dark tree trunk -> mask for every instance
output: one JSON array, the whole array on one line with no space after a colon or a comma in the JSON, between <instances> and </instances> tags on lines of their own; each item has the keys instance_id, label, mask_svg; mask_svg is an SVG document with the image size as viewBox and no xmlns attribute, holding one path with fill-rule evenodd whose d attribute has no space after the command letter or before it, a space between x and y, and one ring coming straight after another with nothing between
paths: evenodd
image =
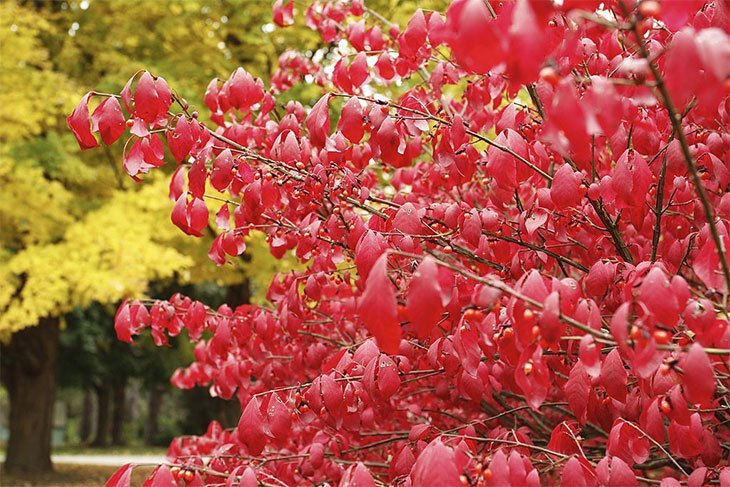
<instances>
[{"instance_id":1,"label":"dark tree trunk","mask_svg":"<svg viewBox=\"0 0 730 487\"><path fill-rule=\"evenodd\" d=\"M93 398L90 389L85 389L84 392L82 407L82 413L79 431L79 438L82 443L88 442L91 437L92 431Z\"/></svg>"},{"instance_id":2,"label":"dark tree trunk","mask_svg":"<svg viewBox=\"0 0 730 487\"><path fill-rule=\"evenodd\" d=\"M225 301L233 310L238 306L245 304L249 304L251 299L251 289L249 280L245 279L244 281L238 284L228 286L225 297Z\"/></svg>"},{"instance_id":3,"label":"dark tree trunk","mask_svg":"<svg viewBox=\"0 0 730 487\"><path fill-rule=\"evenodd\" d=\"M126 381L113 385L112 423L111 426L111 437L112 445L119 446L124 444L123 429L125 419L126 401Z\"/></svg>"},{"instance_id":4,"label":"dark tree trunk","mask_svg":"<svg viewBox=\"0 0 730 487\"><path fill-rule=\"evenodd\" d=\"M145 444L151 445L155 444L159 431L159 415L162 407L164 391L164 385L156 384L149 389L148 404L148 411Z\"/></svg>"},{"instance_id":5,"label":"dark tree trunk","mask_svg":"<svg viewBox=\"0 0 730 487\"><path fill-rule=\"evenodd\" d=\"M26 328L12 335L10 344L2 346L1 376L8 392L10 405L9 436L5 466L6 472L18 472L27 471L40 472L52 470L51 457L51 440L55 399L57 362L59 338L59 318L43 318L37 326Z\"/></svg>"},{"instance_id":6,"label":"dark tree trunk","mask_svg":"<svg viewBox=\"0 0 730 487\"><path fill-rule=\"evenodd\" d=\"M108 444L108 439L110 427L110 411L111 389L109 385L103 385L95 387L97 398L98 410L96 435L91 445L95 447L106 447Z\"/></svg>"}]
</instances>

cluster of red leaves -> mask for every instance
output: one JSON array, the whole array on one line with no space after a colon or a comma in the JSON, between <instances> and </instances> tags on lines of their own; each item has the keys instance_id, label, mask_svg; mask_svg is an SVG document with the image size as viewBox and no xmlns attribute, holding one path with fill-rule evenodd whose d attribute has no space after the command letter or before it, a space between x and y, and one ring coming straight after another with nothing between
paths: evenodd
<instances>
[{"instance_id":1,"label":"cluster of red leaves","mask_svg":"<svg viewBox=\"0 0 730 487\"><path fill-rule=\"evenodd\" d=\"M568 485L729 484L730 330L728 323L730 224L730 43L727 1L586 0L494 2L455 0L445 13L416 11L403 31L356 0L313 2L305 12L306 23L334 47L323 66L296 52L284 53L269 87L240 68L226 80L212 80L204 95L215 128L204 125L160 78L138 72L121 93L131 133L123 163L132 178L164 163L162 130L178 167L171 179L172 221L186 233L199 236L211 222L206 197L225 200L214 220L219 232L209 256L220 265L245 251L245 235L263 231L275 257L289 252L307 266L276 278L268 290L269 307L212 308L176 294L168 302L126 302L120 307L114 327L124 342L149 327L158 345L185 330L195 346L195 362L171 378L177 387L209 386L212 395L240 400L243 412L237 429L223 430L216 422L200 437L175 439L168 452L177 474L163 465L150 478L153 486L174 478L192 485L299 485L329 482L345 486L400 485L536 485L561 479ZM125 119L116 98L107 98L89 117L88 102L86 95L68 120L83 149L98 145L94 132L109 144L121 136ZM280 106L276 98L302 80L321 83L326 93L309 111L296 100ZM282 27L294 22L293 2L275 1L274 21ZM111 486L128 483L128 467L112 477Z\"/></svg>"}]
</instances>

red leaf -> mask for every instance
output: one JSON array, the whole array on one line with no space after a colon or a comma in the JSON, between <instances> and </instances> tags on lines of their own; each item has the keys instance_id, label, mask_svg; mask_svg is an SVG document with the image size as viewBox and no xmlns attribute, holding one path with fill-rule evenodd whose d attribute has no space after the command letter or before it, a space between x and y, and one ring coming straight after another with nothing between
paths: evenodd
<instances>
[{"instance_id":1,"label":"red leaf","mask_svg":"<svg viewBox=\"0 0 730 487\"><path fill-rule=\"evenodd\" d=\"M649 456L649 440L635 428L622 419L617 419L611 429L607 444L607 454L618 457L630 464L642 464Z\"/></svg>"},{"instance_id":2,"label":"red leaf","mask_svg":"<svg viewBox=\"0 0 730 487\"><path fill-rule=\"evenodd\" d=\"M328 105L330 96L328 93L318 101L307 116L305 121L309 134L309 138L313 145L320 147L324 147L329 133L330 124L329 109Z\"/></svg>"},{"instance_id":3,"label":"red leaf","mask_svg":"<svg viewBox=\"0 0 730 487\"><path fill-rule=\"evenodd\" d=\"M416 331L417 337L422 340L429 336L434 326L440 321L443 309L441 298L441 289L438 279L438 268L432 257L426 256L420 264L414 273L408 290L407 303L408 315Z\"/></svg>"},{"instance_id":4,"label":"red leaf","mask_svg":"<svg viewBox=\"0 0 730 487\"><path fill-rule=\"evenodd\" d=\"M207 207L203 199L193 198L188 207L189 234L196 236L202 237L202 231L208 224L208 217L209 215Z\"/></svg>"},{"instance_id":5,"label":"red leaf","mask_svg":"<svg viewBox=\"0 0 730 487\"><path fill-rule=\"evenodd\" d=\"M721 293L725 292L725 284L722 272L720 269L720 262L714 242L711 238L707 238L704 244L702 245L692 266L693 270L708 288L716 290ZM730 239L726 236L720 236L726 249L730 247Z\"/></svg>"},{"instance_id":6,"label":"red leaf","mask_svg":"<svg viewBox=\"0 0 730 487\"><path fill-rule=\"evenodd\" d=\"M589 397L593 389L591 383L591 379L581 362L579 360L573 367L570 372L569 378L563 387L564 392L570 408L573 412L576 418L583 424L586 419L586 409L588 405Z\"/></svg>"},{"instance_id":7,"label":"red leaf","mask_svg":"<svg viewBox=\"0 0 730 487\"><path fill-rule=\"evenodd\" d=\"M194 198L202 198L205 193L205 185L207 178L207 171L204 159L198 158L194 160L188 173L188 185L190 193Z\"/></svg>"},{"instance_id":8,"label":"red leaf","mask_svg":"<svg viewBox=\"0 0 730 487\"><path fill-rule=\"evenodd\" d=\"M387 255L383 254L375 263L366 281L365 290L358 303L359 314L370 333L374 336L381 351L392 354L397 353L400 342L401 332L397 317L397 304L394 287L387 275Z\"/></svg>"},{"instance_id":9,"label":"red leaf","mask_svg":"<svg viewBox=\"0 0 730 487\"><path fill-rule=\"evenodd\" d=\"M211 242L211 247L208 253L208 258L215 262L217 266L221 266L225 264L226 260L226 255L222 245L224 234L219 234L221 235L216 236L212 243Z\"/></svg>"},{"instance_id":10,"label":"red leaf","mask_svg":"<svg viewBox=\"0 0 730 487\"><path fill-rule=\"evenodd\" d=\"M134 96L134 105L135 113L147 123L153 125L158 123L167 117L167 112L172 102L171 97L171 93L164 78L159 77L154 79L150 73L145 71L140 78L135 89Z\"/></svg>"},{"instance_id":11,"label":"red leaf","mask_svg":"<svg viewBox=\"0 0 730 487\"><path fill-rule=\"evenodd\" d=\"M379 57L374 67L376 72L382 79L386 80L390 80L394 78L396 73L394 67L393 62L388 53L383 52Z\"/></svg>"},{"instance_id":12,"label":"red leaf","mask_svg":"<svg viewBox=\"0 0 730 487\"><path fill-rule=\"evenodd\" d=\"M249 110L252 106L260 102L264 96L263 84L262 80L258 78L254 79L252 75L239 66L223 87L228 89L228 99L232 106L244 112Z\"/></svg>"},{"instance_id":13,"label":"red leaf","mask_svg":"<svg viewBox=\"0 0 730 487\"><path fill-rule=\"evenodd\" d=\"M356 248L355 257L355 262L358 272L362 279L367 279L373 266L377 260L383 253L386 249L386 245L381 235L371 230L367 230L361 238Z\"/></svg>"},{"instance_id":14,"label":"red leaf","mask_svg":"<svg viewBox=\"0 0 730 487\"><path fill-rule=\"evenodd\" d=\"M176 481L173 476L170 468L166 465L160 465L155 471L150 478L150 487L168 487L176 485Z\"/></svg>"},{"instance_id":15,"label":"red leaf","mask_svg":"<svg viewBox=\"0 0 730 487\"><path fill-rule=\"evenodd\" d=\"M586 487L587 485L582 465L575 457L571 457L566 463L561 475L561 481L562 485L571 485L575 487Z\"/></svg>"},{"instance_id":16,"label":"red leaf","mask_svg":"<svg viewBox=\"0 0 730 487\"><path fill-rule=\"evenodd\" d=\"M684 359L682 367L684 372L683 376L684 392L685 396L689 402L696 404L707 404L711 401L715 391L715 380L713 367L708 355L698 343L693 343Z\"/></svg>"},{"instance_id":17,"label":"red leaf","mask_svg":"<svg viewBox=\"0 0 730 487\"><path fill-rule=\"evenodd\" d=\"M366 82L369 77L369 70L367 62L367 55L363 52L359 52L355 57L348 70L348 74L353 87L356 89Z\"/></svg>"},{"instance_id":18,"label":"red leaf","mask_svg":"<svg viewBox=\"0 0 730 487\"><path fill-rule=\"evenodd\" d=\"M171 219L173 223L186 233L193 236L202 237L201 231L208 225L208 210L204 200L197 198L193 198L189 203L187 200L187 195L182 193L174 205L171 215Z\"/></svg>"},{"instance_id":19,"label":"red leaf","mask_svg":"<svg viewBox=\"0 0 730 487\"><path fill-rule=\"evenodd\" d=\"M640 299L644 304L657 318L662 324L668 327L673 327L676 323L679 317L680 306L674 291L664 273L659 267L653 267L644 278L640 288L639 286Z\"/></svg>"},{"instance_id":20,"label":"red leaf","mask_svg":"<svg viewBox=\"0 0 730 487\"><path fill-rule=\"evenodd\" d=\"M233 256L237 256L243 254L246 249L246 245L244 240L242 236L234 231L228 231L223 234L222 247L226 254Z\"/></svg>"},{"instance_id":21,"label":"red leaf","mask_svg":"<svg viewBox=\"0 0 730 487\"><path fill-rule=\"evenodd\" d=\"M418 9L410 19L405 30L402 35L403 39L404 39L409 51L417 52L427 40L427 32L426 21L422 10Z\"/></svg>"},{"instance_id":22,"label":"red leaf","mask_svg":"<svg viewBox=\"0 0 730 487\"><path fill-rule=\"evenodd\" d=\"M604 360L599 378L600 384L604 386L609 396L621 402L625 402L627 394L627 383L628 375L621 358L618 349L613 349Z\"/></svg>"},{"instance_id":23,"label":"red leaf","mask_svg":"<svg viewBox=\"0 0 730 487\"><path fill-rule=\"evenodd\" d=\"M266 426L268 431L272 437L279 439L286 439L289 435L291 431L291 412L276 394L269 394L270 398L266 409L268 417Z\"/></svg>"},{"instance_id":24,"label":"red leaf","mask_svg":"<svg viewBox=\"0 0 730 487\"><path fill-rule=\"evenodd\" d=\"M300 145L294 132L290 130L284 130L277 138L272 146L272 154L275 159L286 164L293 165L301 158Z\"/></svg>"},{"instance_id":25,"label":"red leaf","mask_svg":"<svg viewBox=\"0 0 730 487\"><path fill-rule=\"evenodd\" d=\"M339 484L340 487L375 487L375 481L367 468L362 462L358 462L356 465L352 465L345 471L344 475Z\"/></svg>"},{"instance_id":26,"label":"red leaf","mask_svg":"<svg viewBox=\"0 0 730 487\"><path fill-rule=\"evenodd\" d=\"M338 123L338 128L347 139L354 144L358 143L362 139L365 130L364 126L363 111L358 98L352 97L347 101L343 107L340 119Z\"/></svg>"},{"instance_id":27,"label":"red leaf","mask_svg":"<svg viewBox=\"0 0 730 487\"><path fill-rule=\"evenodd\" d=\"M456 466L454 450L442 443L441 439L437 438L427 445L418 457L411 472L411 481L413 486L425 486L429 485L438 486L458 486L462 485L459 479L459 472Z\"/></svg>"},{"instance_id":28,"label":"red leaf","mask_svg":"<svg viewBox=\"0 0 730 487\"><path fill-rule=\"evenodd\" d=\"M461 235L467 242L475 247L478 248L482 233L482 224L481 219L475 210L470 213L465 214L460 230Z\"/></svg>"},{"instance_id":29,"label":"red leaf","mask_svg":"<svg viewBox=\"0 0 730 487\"><path fill-rule=\"evenodd\" d=\"M557 209L562 209L572 207L578 204L582 196L579 191L579 187L581 183L581 177L580 173L574 172L572 168L567 164L563 164L556 172L553 178L552 185L550 191L551 198Z\"/></svg>"},{"instance_id":30,"label":"red leaf","mask_svg":"<svg viewBox=\"0 0 730 487\"><path fill-rule=\"evenodd\" d=\"M548 390L551 385L550 373L543 360L541 348L539 346L532 348L526 348L519 358L514 376L514 380L521 389L529 406L537 412L547 396Z\"/></svg>"},{"instance_id":31,"label":"red leaf","mask_svg":"<svg viewBox=\"0 0 730 487\"><path fill-rule=\"evenodd\" d=\"M616 264L608 262L598 261L590 268L588 275L584 278L584 284L589 295L595 297L602 297L607 291L610 285L612 285L615 277L616 269Z\"/></svg>"},{"instance_id":32,"label":"red leaf","mask_svg":"<svg viewBox=\"0 0 730 487\"><path fill-rule=\"evenodd\" d=\"M563 323L560 319L560 300L558 291L552 291L545 300L543 305L543 309L538 321L541 336L548 344L556 344L559 340L565 327Z\"/></svg>"},{"instance_id":33,"label":"red leaf","mask_svg":"<svg viewBox=\"0 0 730 487\"><path fill-rule=\"evenodd\" d=\"M412 203L408 202L401 206L394 216L392 224L394 231L401 232L407 235L421 235L425 233L425 227L421 221L420 212Z\"/></svg>"},{"instance_id":34,"label":"red leaf","mask_svg":"<svg viewBox=\"0 0 730 487\"><path fill-rule=\"evenodd\" d=\"M520 84L528 84L536 79L545 62L545 58L551 46L543 31L545 24L538 24L538 19L529 0L518 0L513 11L508 40L510 53L518 52L520 54L506 56L507 72L512 82ZM542 42L535 42L536 35L542 38Z\"/></svg>"},{"instance_id":35,"label":"red leaf","mask_svg":"<svg viewBox=\"0 0 730 487\"><path fill-rule=\"evenodd\" d=\"M621 459L617 457L613 457L611 460L610 476L609 477L608 487L629 487L638 486L638 482L634 473L629 466Z\"/></svg>"},{"instance_id":36,"label":"red leaf","mask_svg":"<svg viewBox=\"0 0 730 487\"><path fill-rule=\"evenodd\" d=\"M229 185L233 179L233 157L230 149L224 149L216 158L211 169L210 180L211 185L218 191L223 192Z\"/></svg>"},{"instance_id":37,"label":"red leaf","mask_svg":"<svg viewBox=\"0 0 730 487\"><path fill-rule=\"evenodd\" d=\"M448 42L453 51L455 57L462 66L480 74L486 74L492 68L504 60L504 54L502 46L503 32L499 32L483 0L457 0L452 3L447 12L447 27L450 33Z\"/></svg>"},{"instance_id":38,"label":"red leaf","mask_svg":"<svg viewBox=\"0 0 730 487\"><path fill-rule=\"evenodd\" d=\"M171 177L169 187L169 191L168 195L171 201L177 201L184 192L185 184L185 167L180 165L175 171Z\"/></svg>"},{"instance_id":39,"label":"red leaf","mask_svg":"<svg viewBox=\"0 0 730 487\"><path fill-rule=\"evenodd\" d=\"M276 0L274 3L272 10L273 10L273 20L278 26L283 27L289 26L294 24L293 14L293 10L294 2L289 0L286 5L282 6L284 0Z\"/></svg>"},{"instance_id":40,"label":"red leaf","mask_svg":"<svg viewBox=\"0 0 730 487\"><path fill-rule=\"evenodd\" d=\"M81 100L66 120L69 127L72 131L79 145L82 150L97 147L99 144L91 131L91 126L88 107L88 102L93 93L88 92Z\"/></svg>"},{"instance_id":41,"label":"red leaf","mask_svg":"<svg viewBox=\"0 0 730 487\"><path fill-rule=\"evenodd\" d=\"M117 311L114 322L114 326L117 337L121 342L132 343L132 335L137 333L132 329L133 325L130 314L130 305L126 302L121 305Z\"/></svg>"},{"instance_id":42,"label":"red leaf","mask_svg":"<svg viewBox=\"0 0 730 487\"><path fill-rule=\"evenodd\" d=\"M589 376L595 378L599 376L601 367L601 353L595 342L594 338L590 335L586 334L581 338L579 348L579 359Z\"/></svg>"},{"instance_id":43,"label":"red leaf","mask_svg":"<svg viewBox=\"0 0 730 487\"><path fill-rule=\"evenodd\" d=\"M236 487L257 487L260 485L254 471L251 467L246 467ZM233 486L234 476L230 476L229 479L231 487Z\"/></svg>"},{"instance_id":44,"label":"red leaf","mask_svg":"<svg viewBox=\"0 0 730 487\"><path fill-rule=\"evenodd\" d=\"M675 34L667 54L665 64L665 73L666 85L671 95L672 100L677 108L681 110L697 92L701 80L701 76L688 76L687 72L701 72L704 68L696 44L696 34L693 30L688 28Z\"/></svg>"},{"instance_id":45,"label":"red leaf","mask_svg":"<svg viewBox=\"0 0 730 487\"><path fill-rule=\"evenodd\" d=\"M125 129L125 120L118 100L114 97L109 97L102 102L94 111L91 117L92 125L92 130L100 133L102 140L105 144L110 145L116 141L123 133Z\"/></svg>"},{"instance_id":46,"label":"red leaf","mask_svg":"<svg viewBox=\"0 0 730 487\"><path fill-rule=\"evenodd\" d=\"M229 205L226 203L224 203L216 214L216 224L219 229L224 230L229 230L231 225L230 224L230 214Z\"/></svg>"},{"instance_id":47,"label":"red leaf","mask_svg":"<svg viewBox=\"0 0 730 487\"><path fill-rule=\"evenodd\" d=\"M189 154L194 144L194 140L192 127L194 122L188 120L186 117L183 116L178 119L174 129L167 131L167 138L169 147L175 160L179 163L183 161Z\"/></svg>"},{"instance_id":48,"label":"red leaf","mask_svg":"<svg viewBox=\"0 0 730 487\"><path fill-rule=\"evenodd\" d=\"M239 440L244 444L252 456L257 456L261 454L266 444L266 437L264 433L264 418L260 411L258 398L253 397L248 403L242 414L237 427L237 432Z\"/></svg>"},{"instance_id":49,"label":"red leaf","mask_svg":"<svg viewBox=\"0 0 730 487\"><path fill-rule=\"evenodd\" d=\"M119 468L107 481L105 484L105 487L129 487L131 484L131 479L132 471L135 465L131 463L128 463Z\"/></svg>"}]
</instances>

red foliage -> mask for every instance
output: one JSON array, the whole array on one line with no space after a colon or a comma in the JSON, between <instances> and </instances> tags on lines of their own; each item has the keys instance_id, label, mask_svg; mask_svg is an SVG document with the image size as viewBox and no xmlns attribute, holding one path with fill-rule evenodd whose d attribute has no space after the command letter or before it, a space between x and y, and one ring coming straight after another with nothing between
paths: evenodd
<instances>
[{"instance_id":1,"label":"red foliage","mask_svg":"<svg viewBox=\"0 0 730 487\"><path fill-rule=\"evenodd\" d=\"M306 23L340 48L323 66L292 50L283 55L269 87L242 69L207 86L205 98L214 126L205 125L160 79L145 71L134 75L121 94L131 135L126 144L124 168L134 178L164 164L163 130L177 168L171 179L172 221L186 233L199 236L211 221L206 200L211 187L227 196L214 220L220 232L209 254L220 265L245 251L244 237L255 230L265 232L273 255L292 254L307 266L276 278L267 292L271 307L211 308L177 294L166 302L125 302L114 323L120 340L128 341L148 327L158 345L185 329L195 346L195 362L171 378L177 387L209 386L212 395L240 400L243 415L234 431L212 423L204 436L175 439L168 453L174 468L158 468L152 481L239 485L300 485L325 482L347 485L536 485L544 483L631 485L663 478L666 485L728 483L730 328L728 322L730 223L730 43L727 1L507 1L455 0L445 13L417 11L402 31L355 0L314 2L305 12ZM124 117L116 97L107 99L89 116L91 92L67 119L82 148L111 143L120 136ZM298 101L281 106L276 100L304 78L320 84L325 94L307 111ZM275 24L286 27L295 21L295 2L276 0L273 10ZM128 466L110 478L110 485L128 485Z\"/></svg>"}]
</instances>

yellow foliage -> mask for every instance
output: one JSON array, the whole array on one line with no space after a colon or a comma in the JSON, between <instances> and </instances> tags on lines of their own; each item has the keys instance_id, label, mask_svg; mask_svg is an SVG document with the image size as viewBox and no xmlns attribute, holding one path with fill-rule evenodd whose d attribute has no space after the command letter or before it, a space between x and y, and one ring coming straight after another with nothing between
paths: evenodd
<instances>
[{"instance_id":1,"label":"yellow foliage","mask_svg":"<svg viewBox=\"0 0 730 487\"><path fill-rule=\"evenodd\" d=\"M0 140L17 140L40 134L50 129L59 127L62 122L61 115L68 113L72 107L71 96L73 92L70 84L65 76L50 69L49 54L38 39L41 35L51 32L53 28L51 24L28 9L20 7L13 2L2 2L0 6L0 44L2 52L0 56Z\"/></svg>"},{"instance_id":2,"label":"yellow foliage","mask_svg":"<svg viewBox=\"0 0 730 487\"><path fill-rule=\"evenodd\" d=\"M296 28L262 31L262 25L271 22L271 3L254 0L240 2L113 0L81 2L71 0L62 4L0 3L0 227L0 340L7 340L14 331L36 324L41 317L61 314L94 301L109 303L144 293L151 282L175 278L179 283L212 281L224 285L240 283L247 275L251 279L254 300L261 304L272 275L292 267L294 260L274 260L262 235L247 238L249 259L232 259L219 269L206 257L212 235L202 239L188 237L170 223L165 176L140 187L121 174L121 144L80 154L65 125L65 118L84 92L93 89L117 93L135 71L145 68L161 76L192 103L200 104L204 86L214 76L227 77L239 65L265 79L274 71L279 54L293 44L314 50L321 47L318 34L307 29L299 17Z\"/></svg>"},{"instance_id":3,"label":"yellow foliage","mask_svg":"<svg viewBox=\"0 0 730 487\"><path fill-rule=\"evenodd\" d=\"M92 302L113 303L126 297L137 296L146 290L148 282L168 278L193 266L193 260L170 244L179 236L179 232L166 218L171 208L164 196L164 180L156 184L151 184L136 192L119 191L100 209L91 213L82 221L71 225L60 243L45 245L32 245L16 254L0 267L0 340L6 340L13 332L36 323L42 316L63 314L76 306L85 306Z\"/></svg>"}]
</instances>

